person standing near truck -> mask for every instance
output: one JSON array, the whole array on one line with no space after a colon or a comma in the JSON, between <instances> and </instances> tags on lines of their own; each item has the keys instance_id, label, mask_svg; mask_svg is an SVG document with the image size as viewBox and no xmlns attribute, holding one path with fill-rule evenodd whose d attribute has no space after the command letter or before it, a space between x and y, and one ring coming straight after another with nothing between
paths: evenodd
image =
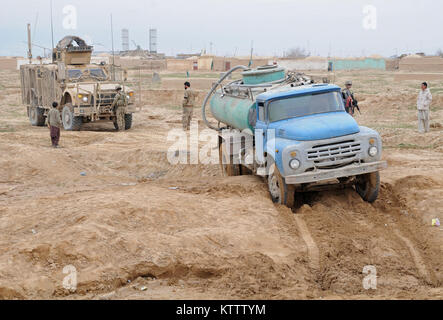
<instances>
[{"instance_id":1,"label":"person standing near truck","mask_svg":"<svg viewBox=\"0 0 443 320\"><path fill-rule=\"evenodd\" d=\"M184 83L185 88L183 104L183 120L182 118L183 126L183 130L185 131L189 131L190 129L190 125L192 118L193 114L193 110L195 102L195 94L193 90L191 89L191 85L188 81Z\"/></svg>"},{"instance_id":2,"label":"person standing near truck","mask_svg":"<svg viewBox=\"0 0 443 320\"><path fill-rule=\"evenodd\" d=\"M50 134L52 145L52 147L57 148L59 147L60 133L60 129L62 125L61 116L59 110L57 109L58 105L58 103L53 101L52 108L48 113L47 118L48 127L50 130Z\"/></svg>"},{"instance_id":3,"label":"person standing near truck","mask_svg":"<svg viewBox=\"0 0 443 320\"><path fill-rule=\"evenodd\" d=\"M117 131L121 131L125 130L125 116L127 101L126 95L122 92L122 88L120 86L116 88L117 93L114 99L112 106L112 108L116 115Z\"/></svg>"},{"instance_id":4,"label":"person standing near truck","mask_svg":"<svg viewBox=\"0 0 443 320\"><path fill-rule=\"evenodd\" d=\"M432 95L428 87L427 82L422 82L421 89L417 99L418 119L418 127L419 133L426 133L430 131L430 105L432 101Z\"/></svg>"},{"instance_id":5,"label":"person standing near truck","mask_svg":"<svg viewBox=\"0 0 443 320\"><path fill-rule=\"evenodd\" d=\"M352 87L352 81L346 81L345 86L346 87L342 90L342 94L345 106L346 112L350 114L352 116L354 116L354 109L356 104L357 104L355 99L354 97L354 93L351 91Z\"/></svg>"}]
</instances>

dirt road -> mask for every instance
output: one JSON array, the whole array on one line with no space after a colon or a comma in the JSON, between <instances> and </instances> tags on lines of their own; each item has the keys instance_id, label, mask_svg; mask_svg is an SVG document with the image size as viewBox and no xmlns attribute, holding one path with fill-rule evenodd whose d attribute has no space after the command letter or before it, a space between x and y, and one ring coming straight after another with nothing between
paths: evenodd
<instances>
[{"instance_id":1,"label":"dirt road","mask_svg":"<svg viewBox=\"0 0 443 320\"><path fill-rule=\"evenodd\" d=\"M251 176L223 178L217 165L170 165L166 155L172 143L166 139L171 129L180 127L180 110L165 104L152 105L145 95L143 111L135 115L133 130L120 133L114 132L112 124L86 125L81 132L62 132L61 149L51 149L47 128L31 127L20 104L18 74L1 72L0 117L0 298L99 299L333 299L396 299L443 299L442 252L442 228L431 227L431 218L443 218L443 164L442 129L435 125L431 133L421 137L416 133L412 92L392 101L380 95L365 92L361 104L365 113L357 119L361 124L373 126L382 133L386 148L384 157L389 163L389 169L382 174L383 184L380 199L373 205L363 202L353 190L334 191L305 195L302 207L292 210L272 204L265 184L260 178ZM377 274L377 289L366 290L363 285L366 266L375 266ZM73 293L63 287L63 281L71 274L68 266L75 267L78 283L77 290ZM433 123L443 123L443 98L437 96Z\"/></svg>"}]
</instances>

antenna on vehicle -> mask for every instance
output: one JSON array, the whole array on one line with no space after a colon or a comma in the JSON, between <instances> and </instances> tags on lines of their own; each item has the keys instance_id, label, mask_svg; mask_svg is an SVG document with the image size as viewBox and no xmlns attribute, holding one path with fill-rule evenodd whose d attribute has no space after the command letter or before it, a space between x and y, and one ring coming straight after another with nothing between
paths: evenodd
<instances>
[{"instance_id":1,"label":"antenna on vehicle","mask_svg":"<svg viewBox=\"0 0 443 320\"><path fill-rule=\"evenodd\" d=\"M52 49L53 51L54 49L54 37L53 20L53 5L52 0L50 0L50 10L51 32ZM52 57L52 61L54 64L54 58L53 53L51 53Z\"/></svg>"},{"instance_id":2,"label":"antenna on vehicle","mask_svg":"<svg viewBox=\"0 0 443 320\"><path fill-rule=\"evenodd\" d=\"M251 41L251 54L250 58L249 65L248 67L252 67L253 63L253 57L254 47L253 49L254 45L254 41Z\"/></svg>"},{"instance_id":3,"label":"antenna on vehicle","mask_svg":"<svg viewBox=\"0 0 443 320\"><path fill-rule=\"evenodd\" d=\"M113 28L113 18L111 13L111 28L112 52L112 80L115 81L115 58L114 45Z\"/></svg>"},{"instance_id":4,"label":"antenna on vehicle","mask_svg":"<svg viewBox=\"0 0 443 320\"><path fill-rule=\"evenodd\" d=\"M31 32L31 25L29 22L27 25L28 43L28 52L29 64L32 64L32 49Z\"/></svg>"},{"instance_id":5,"label":"antenna on vehicle","mask_svg":"<svg viewBox=\"0 0 443 320\"><path fill-rule=\"evenodd\" d=\"M34 24L34 29L32 33L32 39L34 39L34 41L36 37L36 33L39 17L39 13L37 12Z\"/></svg>"}]
</instances>

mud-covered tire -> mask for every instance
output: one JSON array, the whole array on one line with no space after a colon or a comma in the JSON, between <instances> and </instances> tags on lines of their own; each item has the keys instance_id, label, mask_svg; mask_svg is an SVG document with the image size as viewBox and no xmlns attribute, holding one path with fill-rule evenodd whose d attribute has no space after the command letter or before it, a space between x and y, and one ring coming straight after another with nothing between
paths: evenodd
<instances>
[{"instance_id":1,"label":"mud-covered tire","mask_svg":"<svg viewBox=\"0 0 443 320\"><path fill-rule=\"evenodd\" d=\"M365 201L371 203L375 202L377 200L380 190L380 174L381 173L377 172L367 174L358 176L356 178L355 188L357 192L362 198Z\"/></svg>"},{"instance_id":2,"label":"mud-covered tire","mask_svg":"<svg viewBox=\"0 0 443 320\"><path fill-rule=\"evenodd\" d=\"M130 130L132 127L133 116L132 113L130 114L125 114L125 118L124 116L125 122L125 130Z\"/></svg>"},{"instance_id":3,"label":"mud-covered tire","mask_svg":"<svg viewBox=\"0 0 443 320\"><path fill-rule=\"evenodd\" d=\"M74 116L73 109L71 104L66 104L63 109L62 112L62 118L63 126L66 131L78 131L82 128L83 121L82 117Z\"/></svg>"},{"instance_id":4,"label":"mud-covered tire","mask_svg":"<svg viewBox=\"0 0 443 320\"><path fill-rule=\"evenodd\" d=\"M278 203L279 204L284 205L290 208L293 208L295 204L295 190L294 186L286 184L284 179L281 174L278 168L275 164L272 164L269 172L268 179L268 188L272 199L274 203Z\"/></svg>"},{"instance_id":5,"label":"mud-covered tire","mask_svg":"<svg viewBox=\"0 0 443 320\"><path fill-rule=\"evenodd\" d=\"M225 142L223 141L219 146L219 158L220 164L222 171L223 176L240 176L241 174L241 166L238 164L234 164L233 157L232 155L228 155L225 148Z\"/></svg>"},{"instance_id":6,"label":"mud-covered tire","mask_svg":"<svg viewBox=\"0 0 443 320\"><path fill-rule=\"evenodd\" d=\"M46 117L44 115L44 110L43 108L35 107L29 107L29 119L32 126L44 126L46 121Z\"/></svg>"}]
</instances>

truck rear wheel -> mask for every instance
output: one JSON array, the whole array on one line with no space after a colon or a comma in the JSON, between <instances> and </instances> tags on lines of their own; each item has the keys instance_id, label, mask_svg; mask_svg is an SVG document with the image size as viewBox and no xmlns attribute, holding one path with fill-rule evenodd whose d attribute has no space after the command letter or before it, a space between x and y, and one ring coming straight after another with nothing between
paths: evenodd
<instances>
[{"instance_id":1,"label":"truck rear wheel","mask_svg":"<svg viewBox=\"0 0 443 320\"><path fill-rule=\"evenodd\" d=\"M286 184L284 179L281 174L277 166L273 164L270 169L270 172L268 178L268 186L271 197L274 203L279 203L277 204L285 205L290 208L294 207L295 201L295 190L294 186Z\"/></svg>"},{"instance_id":2,"label":"truck rear wheel","mask_svg":"<svg viewBox=\"0 0 443 320\"><path fill-rule=\"evenodd\" d=\"M79 131L81 128L83 121L82 117L74 116L73 109L71 104L66 104L63 109L62 114L62 118L64 129L68 131Z\"/></svg>"},{"instance_id":3,"label":"truck rear wheel","mask_svg":"<svg viewBox=\"0 0 443 320\"><path fill-rule=\"evenodd\" d=\"M357 192L362 198L365 201L372 203L376 201L378 197L380 189L380 174L381 173L377 172L367 174L358 176L357 175L355 186Z\"/></svg>"},{"instance_id":4,"label":"truck rear wheel","mask_svg":"<svg viewBox=\"0 0 443 320\"><path fill-rule=\"evenodd\" d=\"M46 121L46 119L44 115L44 110L43 108L35 107L30 107L29 110L29 119L32 126L44 126Z\"/></svg>"},{"instance_id":5,"label":"truck rear wheel","mask_svg":"<svg viewBox=\"0 0 443 320\"><path fill-rule=\"evenodd\" d=\"M234 164L234 161L233 156L228 154L226 150L226 144L224 141L220 143L219 148L219 159L222 170L223 176L237 176L241 175L241 171L240 166L239 164Z\"/></svg>"}]
</instances>

